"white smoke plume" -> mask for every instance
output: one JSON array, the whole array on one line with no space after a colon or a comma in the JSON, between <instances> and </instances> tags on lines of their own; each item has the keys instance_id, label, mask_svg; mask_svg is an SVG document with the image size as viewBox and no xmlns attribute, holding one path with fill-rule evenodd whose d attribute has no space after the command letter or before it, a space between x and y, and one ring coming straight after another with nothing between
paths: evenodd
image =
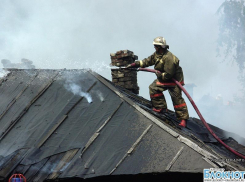
<instances>
[{"instance_id":1,"label":"white smoke plume","mask_svg":"<svg viewBox=\"0 0 245 182\"><path fill-rule=\"evenodd\" d=\"M100 100L102 103L104 101L104 97L102 93L102 91L101 93L98 89L97 92L97 93Z\"/></svg>"},{"instance_id":2,"label":"white smoke plume","mask_svg":"<svg viewBox=\"0 0 245 182\"><path fill-rule=\"evenodd\" d=\"M93 101L93 100L90 94L83 90L82 85L86 82L86 78L81 77L80 73L78 77L77 71L71 71L73 70L65 72L64 73L61 78L65 80L64 86L67 90L71 92L75 95L78 95L86 98L89 104L90 103ZM84 72L84 70L81 70L81 72Z\"/></svg>"},{"instance_id":3,"label":"white smoke plume","mask_svg":"<svg viewBox=\"0 0 245 182\"><path fill-rule=\"evenodd\" d=\"M89 103L93 102L92 101L92 98L90 94L82 91L82 87L74 83L66 83L65 86L65 88L73 93L74 95L78 95L86 98L88 102Z\"/></svg>"},{"instance_id":4,"label":"white smoke plume","mask_svg":"<svg viewBox=\"0 0 245 182\"><path fill-rule=\"evenodd\" d=\"M105 99L104 96L100 90L95 90L97 91L90 91L93 93L99 98L101 102L104 102Z\"/></svg>"},{"instance_id":5,"label":"white smoke plume","mask_svg":"<svg viewBox=\"0 0 245 182\"><path fill-rule=\"evenodd\" d=\"M0 78L2 78L6 76L8 76L6 75L10 72L0 68Z\"/></svg>"},{"instance_id":6,"label":"white smoke plume","mask_svg":"<svg viewBox=\"0 0 245 182\"><path fill-rule=\"evenodd\" d=\"M34 66L32 61L28 59L23 58L20 63L12 63L10 60L6 59L2 59L1 62L4 68L10 68L25 69L35 69L35 66Z\"/></svg>"}]
</instances>

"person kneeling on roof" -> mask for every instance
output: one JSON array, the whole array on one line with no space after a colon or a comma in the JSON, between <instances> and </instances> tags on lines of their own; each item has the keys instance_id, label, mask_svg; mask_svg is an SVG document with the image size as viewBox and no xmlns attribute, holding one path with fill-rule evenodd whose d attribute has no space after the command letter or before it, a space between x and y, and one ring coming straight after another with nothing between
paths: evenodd
<instances>
[{"instance_id":1,"label":"person kneeling on roof","mask_svg":"<svg viewBox=\"0 0 245 182\"><path fill-rule=\"evenodd\" d=\"M180 88L171 80L173 78L179 82L184 86L184 78L182 69L179 65L179 59L169 51L168 52L169 47L166 43L166 40L162 37L158 37L154 39L153 44L156 51L149 57L139 61L135 61L135 62L127 66L127 68L138 67L142 67L142 68L154 65L154 69L159 71L162 73L156 72L157 78L149 87L150 96L154 112L164 113L167 112L167 104L164 96L162 92L168 90L170 94L174 107L177 118L180 122L179 126L186 127L186 121L189 117L187 106L182 96L182 92Z\"/></svg>"}]
</instances>

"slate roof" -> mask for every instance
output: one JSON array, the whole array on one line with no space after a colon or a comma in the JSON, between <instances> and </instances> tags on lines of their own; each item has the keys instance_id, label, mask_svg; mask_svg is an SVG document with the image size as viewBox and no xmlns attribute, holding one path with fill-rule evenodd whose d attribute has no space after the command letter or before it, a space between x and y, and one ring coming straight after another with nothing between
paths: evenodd
<instances>
[{"instance_id":1,"label":"slate roof","mask_svg":"<svg viewBox=\"0 0 245 182\"><path fill-rule=\"evenodd\" d=\"M70 179L77 178L91 178L100 176L127 175L150 173L187 173L191 174L202 173L203 168L222 167L228 170L244 170L244 162L239 160L233 161L226 161L220 159L234 159L238 158L228 151L213 139L198 119L190 118L186 129L179 128L174 113L160 115L151 111L149 101L117 86L96 73L88 70L19 70L11 69L9 74L0 81L0 98L1 102L0 109L0 180L6 180L16 172L24 174L28 181L36 181ZM211 126L220 138L239 152L245 154L245 140L236 135ZM71 91L73 84L80 86L84 94L76 95ZM241 143L236 143L236 137ZM92 102L89 101L91 95Z\"/></svg>"}]
</instances>

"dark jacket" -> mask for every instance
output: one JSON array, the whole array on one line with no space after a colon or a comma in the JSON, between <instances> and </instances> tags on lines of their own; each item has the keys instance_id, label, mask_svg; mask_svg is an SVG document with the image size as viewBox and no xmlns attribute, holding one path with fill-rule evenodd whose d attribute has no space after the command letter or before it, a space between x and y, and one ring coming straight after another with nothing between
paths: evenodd
<instances>
[{"instance_id":1,"label":"dark jacket","mask_svg":"<svg viewBox=\"0 0 245 182\"><path fill-rule=\"evenodd\" d=\"M142 68L154 65L154 69L159 71L162 72L162 78L159 79L160 82L167 82L165 83L173 82L171 79L173 78L180 82L182 83L180 84L184 84L184 78L182 69L179 65L179 59L169 51L167 49L164 53L160 54L155 52L150 56L140 61L140 67L142 67Z\"/></svg>"}]
</instances>

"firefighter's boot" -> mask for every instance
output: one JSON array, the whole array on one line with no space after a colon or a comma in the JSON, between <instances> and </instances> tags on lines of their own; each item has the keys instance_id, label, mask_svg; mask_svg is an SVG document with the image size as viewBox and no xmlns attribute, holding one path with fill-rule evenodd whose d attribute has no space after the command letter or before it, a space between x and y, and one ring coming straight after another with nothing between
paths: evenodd
<instances>
[{"instance_id":1,"label":"firefighter's boot","mask_svg":"<svg viewBox=\"0 0 245 182\"><path fill-rule=\"evenodd\" d=\"M153 107L153 111L163 114L168 112L168 109L160 108L162 109L157 109Z\"/></svg>"},{"instance_id":2,"label":"firefighter's boot","mask_svg":"<svg viewBox=\"0 0 245 182\"><path fill-rule=\"evenodd\" d=\"M186 120L181 120L180 124L178 125L185 128L186 126Z\"/></svg>"}]
</instances>

